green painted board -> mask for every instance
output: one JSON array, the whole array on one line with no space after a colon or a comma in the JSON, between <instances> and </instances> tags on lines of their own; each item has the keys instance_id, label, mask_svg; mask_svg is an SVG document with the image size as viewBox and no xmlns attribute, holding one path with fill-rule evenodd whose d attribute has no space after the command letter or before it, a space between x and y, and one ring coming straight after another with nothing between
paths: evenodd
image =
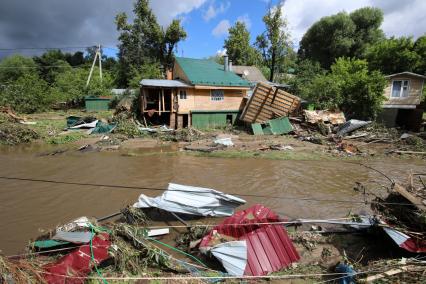
<instances>
[{"instance_id":1,"label":"green painted board","mask_svg":"<svg viewBox=\"0 0 426 284\"><path fill-rule=\"evenodd\" d=\"M193 127L202 129L220 127L226 126L229 119L233 125L236 121L238 116L239 111L191 111L192 123Z\"/></svg>"},{"instance_id":2,"label":"green painted board","mask_svg":"<svg viewBox=\"0 0 426 284\"><path fill-rule=\"evenodd\" d=\"M109 109L109 105L111 100L108 98L100 98L90 97L86 97L85 99L85 103L86 111L104 111Z\"/></svg>"},{"instance_id":3,"label":"green painted board","mask_svg":"<svg viewBox=\"0 0 426 284\"><path fill-rule=\"evenodd\" d=\"M275 135L286 134L292 131L294 129L293 128L288 118L289 117L284 117L276 119L270 120L269 120L264 123L260 124L261 123L255 123L251 124L252 129L254 135L269 135L273 134Z\"/></svg>"},{"instance_id":4,"label":"green painted board","mask_svg":"<svg viewBox=\"0 0 426 284\"><path fill-rule=\"evenodd\" d=\"M263 126L259 123L253 123L252 125L251 123L252 130L254 135L264 135L262 127Z\"/></svg>"},{"instance_id":5,"label":"green painted board","mask_svg":"<svg viewBox=\"0 0 426 284\"><path fill-rule=\"evenodd\" d=\"M269 121L269 123L272 134L277 135L286 134L292 131L294 129L293 128L288 118L289 117L281 117L283 118L274 119Z\"/></svg>"}]
</instances>

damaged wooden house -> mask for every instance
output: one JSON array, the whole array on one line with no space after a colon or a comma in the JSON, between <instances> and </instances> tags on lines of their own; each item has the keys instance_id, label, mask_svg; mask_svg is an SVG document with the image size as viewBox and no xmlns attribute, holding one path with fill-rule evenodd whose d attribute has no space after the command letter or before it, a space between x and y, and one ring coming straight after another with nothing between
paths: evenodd
<instances>
[{"instance_id":1,"label":"damaged wooden house","mask_svg":"<svg viewBox=\"0 0 426 284\"><path fill-rule=\"evenodd\" d=\"M244 106L243 99L250 88L250 83L229 70L228 60L225 56L225 65L221 65L211 60L176 57L172 73L167 75L168 79L144 79L140 82L141 112L147 124L156 125L167 125L172 128L182 128L190 126L198 128L211 128L235 123Z\"/></svg>"}]
</instances>

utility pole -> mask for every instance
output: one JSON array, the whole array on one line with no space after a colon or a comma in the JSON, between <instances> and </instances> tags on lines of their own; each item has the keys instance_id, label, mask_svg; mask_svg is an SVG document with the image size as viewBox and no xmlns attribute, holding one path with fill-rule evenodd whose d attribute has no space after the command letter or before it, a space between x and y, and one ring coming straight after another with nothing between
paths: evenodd
<instances>
[{"instance_id":1,"label":"utility pole","mask_svg":"<svg viewBox=\"0 0 426 284\"><path fill-rule=\"evenodd\" d=\"M101 47L100 43L97 47L97 48L93 61L89 75L86 83L86 87L89 85L92 75L96 62L97 58L99 58L99 67L100 71L99 72L101 82L102 84L102 66L101 59L102 61L101 52Z\"/></svg>"}]
</instances>

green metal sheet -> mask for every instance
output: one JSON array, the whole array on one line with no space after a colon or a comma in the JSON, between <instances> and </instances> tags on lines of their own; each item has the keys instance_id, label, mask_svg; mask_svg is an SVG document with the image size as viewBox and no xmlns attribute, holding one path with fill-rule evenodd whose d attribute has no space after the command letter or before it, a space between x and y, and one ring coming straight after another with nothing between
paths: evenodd
<instances>
[{"instance_id":1,"label":"green metal sheet","mask_svg":"<svg viewBox=\"0 0 426 284\"><path fill-rule=\"evenodd\" d=\"M252 125L251 123L252 130L254 135L264 135L263 128L262 130L262 125L259 123L253 123Z\"/></svg>"},{"instance_id":2,"label":"green metal sheet","mask_svg":"<svg viewBox=\"0 0 426 284\"><path fill-rule=\"evenodd\" d=\"M239 111L191 111L192 121L192 127L203 129L208 128L213 128L226 126L229 119L233 125L236 121Z\"/></svg>"},{"instance_id":3,"label":"green metal sheet","mask_svg":"<svg viewBox=\"0 0 426 284\"><path fill-rule=\"evenodd\" d=\"M254 135L270 135L272 134L277 135L286 134L292 131L294 129L293 128L288 118L289 117L284 117L276 119L270 120L269 120L264 123L260 124L261 123L255 123L251 124L252 129Z\"/></svg>"},{"instance_id":4,"label":"green metal sheet","mask_svg":"<svg viewBox=\"0 0 426 284\"><path fill-rule=\"evenodd\" d=\"M212 60L204 59L197 59L180 57L176 57L176 61L182 69L187 77L191 84L196 85L223 86L231 86L250 87L250 83L237 75L231 71L224 71L224 66L217 63Z\"/></svg>"},{"instance_id":5,"label":"green metal sheet","mask_svg":"<svg viewBox=\"0 0 426 284\"><path fill-rule=\"evenodd\" d=\"M293 128L288 118L289 117L281 117L283 118L274 119L269 121L269 123L272 134L277 135L286 134L292 131L294 129Z\"/></svg>"},{"instance_id":6,"label":"green metal sheet","mask_svg":"<svg viewBox=\"0 0 426 284\"><path fill-rule=\"evenodd\" d=\"M104 111L109 109L109 106L111 99L107 98L102 98L86 97L85 99L85 103L86 111Z\"/></svg>"}]
</instances>

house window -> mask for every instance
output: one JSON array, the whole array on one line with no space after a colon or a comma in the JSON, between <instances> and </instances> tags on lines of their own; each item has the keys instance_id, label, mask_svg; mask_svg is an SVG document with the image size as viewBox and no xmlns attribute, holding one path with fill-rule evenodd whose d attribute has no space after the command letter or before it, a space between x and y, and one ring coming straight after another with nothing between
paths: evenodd
<instances>
[{"instance_id":1,"label":"house window","mask_svg":"<svg viewBox=\"0 0 426 284\"><path fill-rule=\"evenodd\" d=\"M211 90L211 101L223 101L224 99L224 91L222 90Z\"/></svg>"},{"instance_id":2,"label":"house window","mask_svg":"<svg viewBox=\"0 0 426 284\"><path fill-rule=\"evenodd\" d=\"M395 80L392 82L392 86L391 97L395 98L404 97L408 97L409 93L409 81L407 80Z\"/></svg>"},{"instance_id":3,"label":"house window","mask_svg":"<svg viewBox=\"0 0 426 284\"><path fill-rule=\"evenodd\" d=\"M184 100L188 99L187 98L187 95L186 90L180 90L179 95L179 99Z\"/></svg>"}]
</instances>

